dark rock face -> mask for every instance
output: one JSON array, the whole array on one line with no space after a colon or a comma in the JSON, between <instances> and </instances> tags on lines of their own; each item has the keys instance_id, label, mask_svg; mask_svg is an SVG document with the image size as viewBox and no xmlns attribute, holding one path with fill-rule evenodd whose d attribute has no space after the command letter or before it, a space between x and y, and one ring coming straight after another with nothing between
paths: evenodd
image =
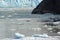
<instances>
[{"instance_id":1,"label":"dark rock face","mask_svg":"<svg viewBox=\"0 0 60 40\"><path fill-rule=\"evenodd\" d=\"M51 13L56 14L60 14L60 0L43 0L32 12L32 14L38 14Z\"/></svg>"}]
</instances>

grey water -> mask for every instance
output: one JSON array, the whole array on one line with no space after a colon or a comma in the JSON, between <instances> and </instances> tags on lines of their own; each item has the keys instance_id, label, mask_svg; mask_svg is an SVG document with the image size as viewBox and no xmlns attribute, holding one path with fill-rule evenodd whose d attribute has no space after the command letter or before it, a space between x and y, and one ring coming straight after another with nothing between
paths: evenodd
<instances>
[{"instance_id":1,"label":"grey water","mask_svg":"<svg viewBox=\"0 0 60 40\"><path fill-rule=\"evenodd\" d=\"M0 11L0 38L14 38L14 33L18 32L25 35L26 36L32 36L34 34L43 34L44 33L55 36L56 35L58 34L54 33L49 33L48 30L45 30L48 29L49 25L47 28L44 28L44 25L41 24L43 23L39 20L46 20L50 18L51 17L55 17L55 15L51 14L46 13L48 14L41 14L43 15L39 14L31 14L32 10L30 11ZM25 18L25 19L24 20L24 18ZM23 20L20 20L21 19ZM28 21L27 22L27 20L28 20ZM59 26L59 28L60 28L60 27Z\"/></svg>"},{"instance_id":2,"label":"grey water","mask_svg":"<svg viewBox=\"0 0 60 40\"><path fill-rule=\"evenodd\" d=\"M34 14L30 13L33 11L31 10L26 11L28 10L23 11L25 10L21 11L0 11L0 19L7 19L7 18L11 19L24 18L39 18L41 21L41 19L44 20L49 19L51 17L57 17L54 15L49 13L43 14ZM59 16L58 14L57 16Z\"/></svg>"},{"instance_id":3,"label":"grey water","mask_svg":"<svg viewBox=\"0 0 60 40\"><path fill-rule=\"evenodd\" d=\"M38 25L36 21L37 19L38 18L40 18L40 15L33 15L32 16L31 11L0 11L0 38L13 38L14 37L14 33L18 32L27 36L33 35L35 33L39 33L37 32L32 30L34 27L35 29L38 28L37 26L39 26L39 23ZM31 19L30 22L25 21L28 20ZM36 18L36 20L35 19L33 18ZM21 19L23 20L18 20ZM25 18L27 19L24 19ZM34 22L34 20L35 20L35 21ZM30 32L29 33L29 31L30 31ZM28 33L27 34L27 32L28 32ZM34 33L33 34L33 32L34 32Z\"/></svg>"},{"instance_id":4,"label":"grey water","mask_svg":"<svg viewBox=\"0 0 60 40\"><path fill-rule=\"evenodd\" d=\"M20 12L22 11L16 12L8 12L10 11L6 12L2 12L1 10L0 15L0 19L1 18L39 18L41 16L39 15L32 15L30 11L30 13L28 12L23 12L25 11ZM5 16L3 17L1 17L1 16Z\"/></svg>"}]
</instances>

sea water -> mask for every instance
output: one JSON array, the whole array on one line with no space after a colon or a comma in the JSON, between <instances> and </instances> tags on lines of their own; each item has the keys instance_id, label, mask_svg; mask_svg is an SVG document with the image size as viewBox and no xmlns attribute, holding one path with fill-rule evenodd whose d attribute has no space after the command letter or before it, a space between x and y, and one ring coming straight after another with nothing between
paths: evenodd
<instances>
[{"instance_id":1,"label":"sea water","mask_svg":"<svg viewBox=\"0 0 60 40\"><path fill-rule=\"evenodd\" d=\"M44 25L44 23L40 21L45 20L46 20L50 18L51 17L55 17L55 15L49 13L43 14L31 14L32 10L27 11L29 10L22 11L24 10L20 11L22 10L14 11L9 10L11 11L6 10L8 11L4 10L6 11L0 11L0 38L14 38L14 34L17 32L18 33L20 33L26 36L31 36L35 34L41 34L45 33L46 34L55 36L55 35L59 35L55 33L50 33L47 29L51 26L46 27L48 28L44 27L43 23ZM59 25L58 28L60 28ZM54 35L53 35L53 34L54 34Z\"/></svg>"}]
</instances>

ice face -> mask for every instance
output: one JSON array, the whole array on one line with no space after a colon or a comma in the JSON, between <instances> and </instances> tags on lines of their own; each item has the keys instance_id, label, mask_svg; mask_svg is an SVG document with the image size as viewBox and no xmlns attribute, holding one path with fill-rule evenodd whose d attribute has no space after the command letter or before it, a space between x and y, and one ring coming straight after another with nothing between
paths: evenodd
<instances>
[{"instance_id":1,"label":"ice face","mask_svg":"<svg viewBox=\"0 0 60 40\"><path fill-rule=\"evenodd\" d=\"M35 7L43 0L0 0L0 7Z\"/></svg>"}]
</instances>

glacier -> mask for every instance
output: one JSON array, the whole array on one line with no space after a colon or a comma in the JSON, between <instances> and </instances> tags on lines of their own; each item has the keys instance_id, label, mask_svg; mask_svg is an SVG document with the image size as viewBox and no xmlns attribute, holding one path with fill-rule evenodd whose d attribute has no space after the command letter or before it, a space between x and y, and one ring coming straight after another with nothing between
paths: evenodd
<instances>
[{"instance_id":1,"label":"glacier","mask_svg":"<svg viewBox=\"0 0 60 40\"><path fill-rule=\"evenodd\" d=\"M0 7L35 7L43 0L0 0Z\"/></svg>"}]
</instances>

